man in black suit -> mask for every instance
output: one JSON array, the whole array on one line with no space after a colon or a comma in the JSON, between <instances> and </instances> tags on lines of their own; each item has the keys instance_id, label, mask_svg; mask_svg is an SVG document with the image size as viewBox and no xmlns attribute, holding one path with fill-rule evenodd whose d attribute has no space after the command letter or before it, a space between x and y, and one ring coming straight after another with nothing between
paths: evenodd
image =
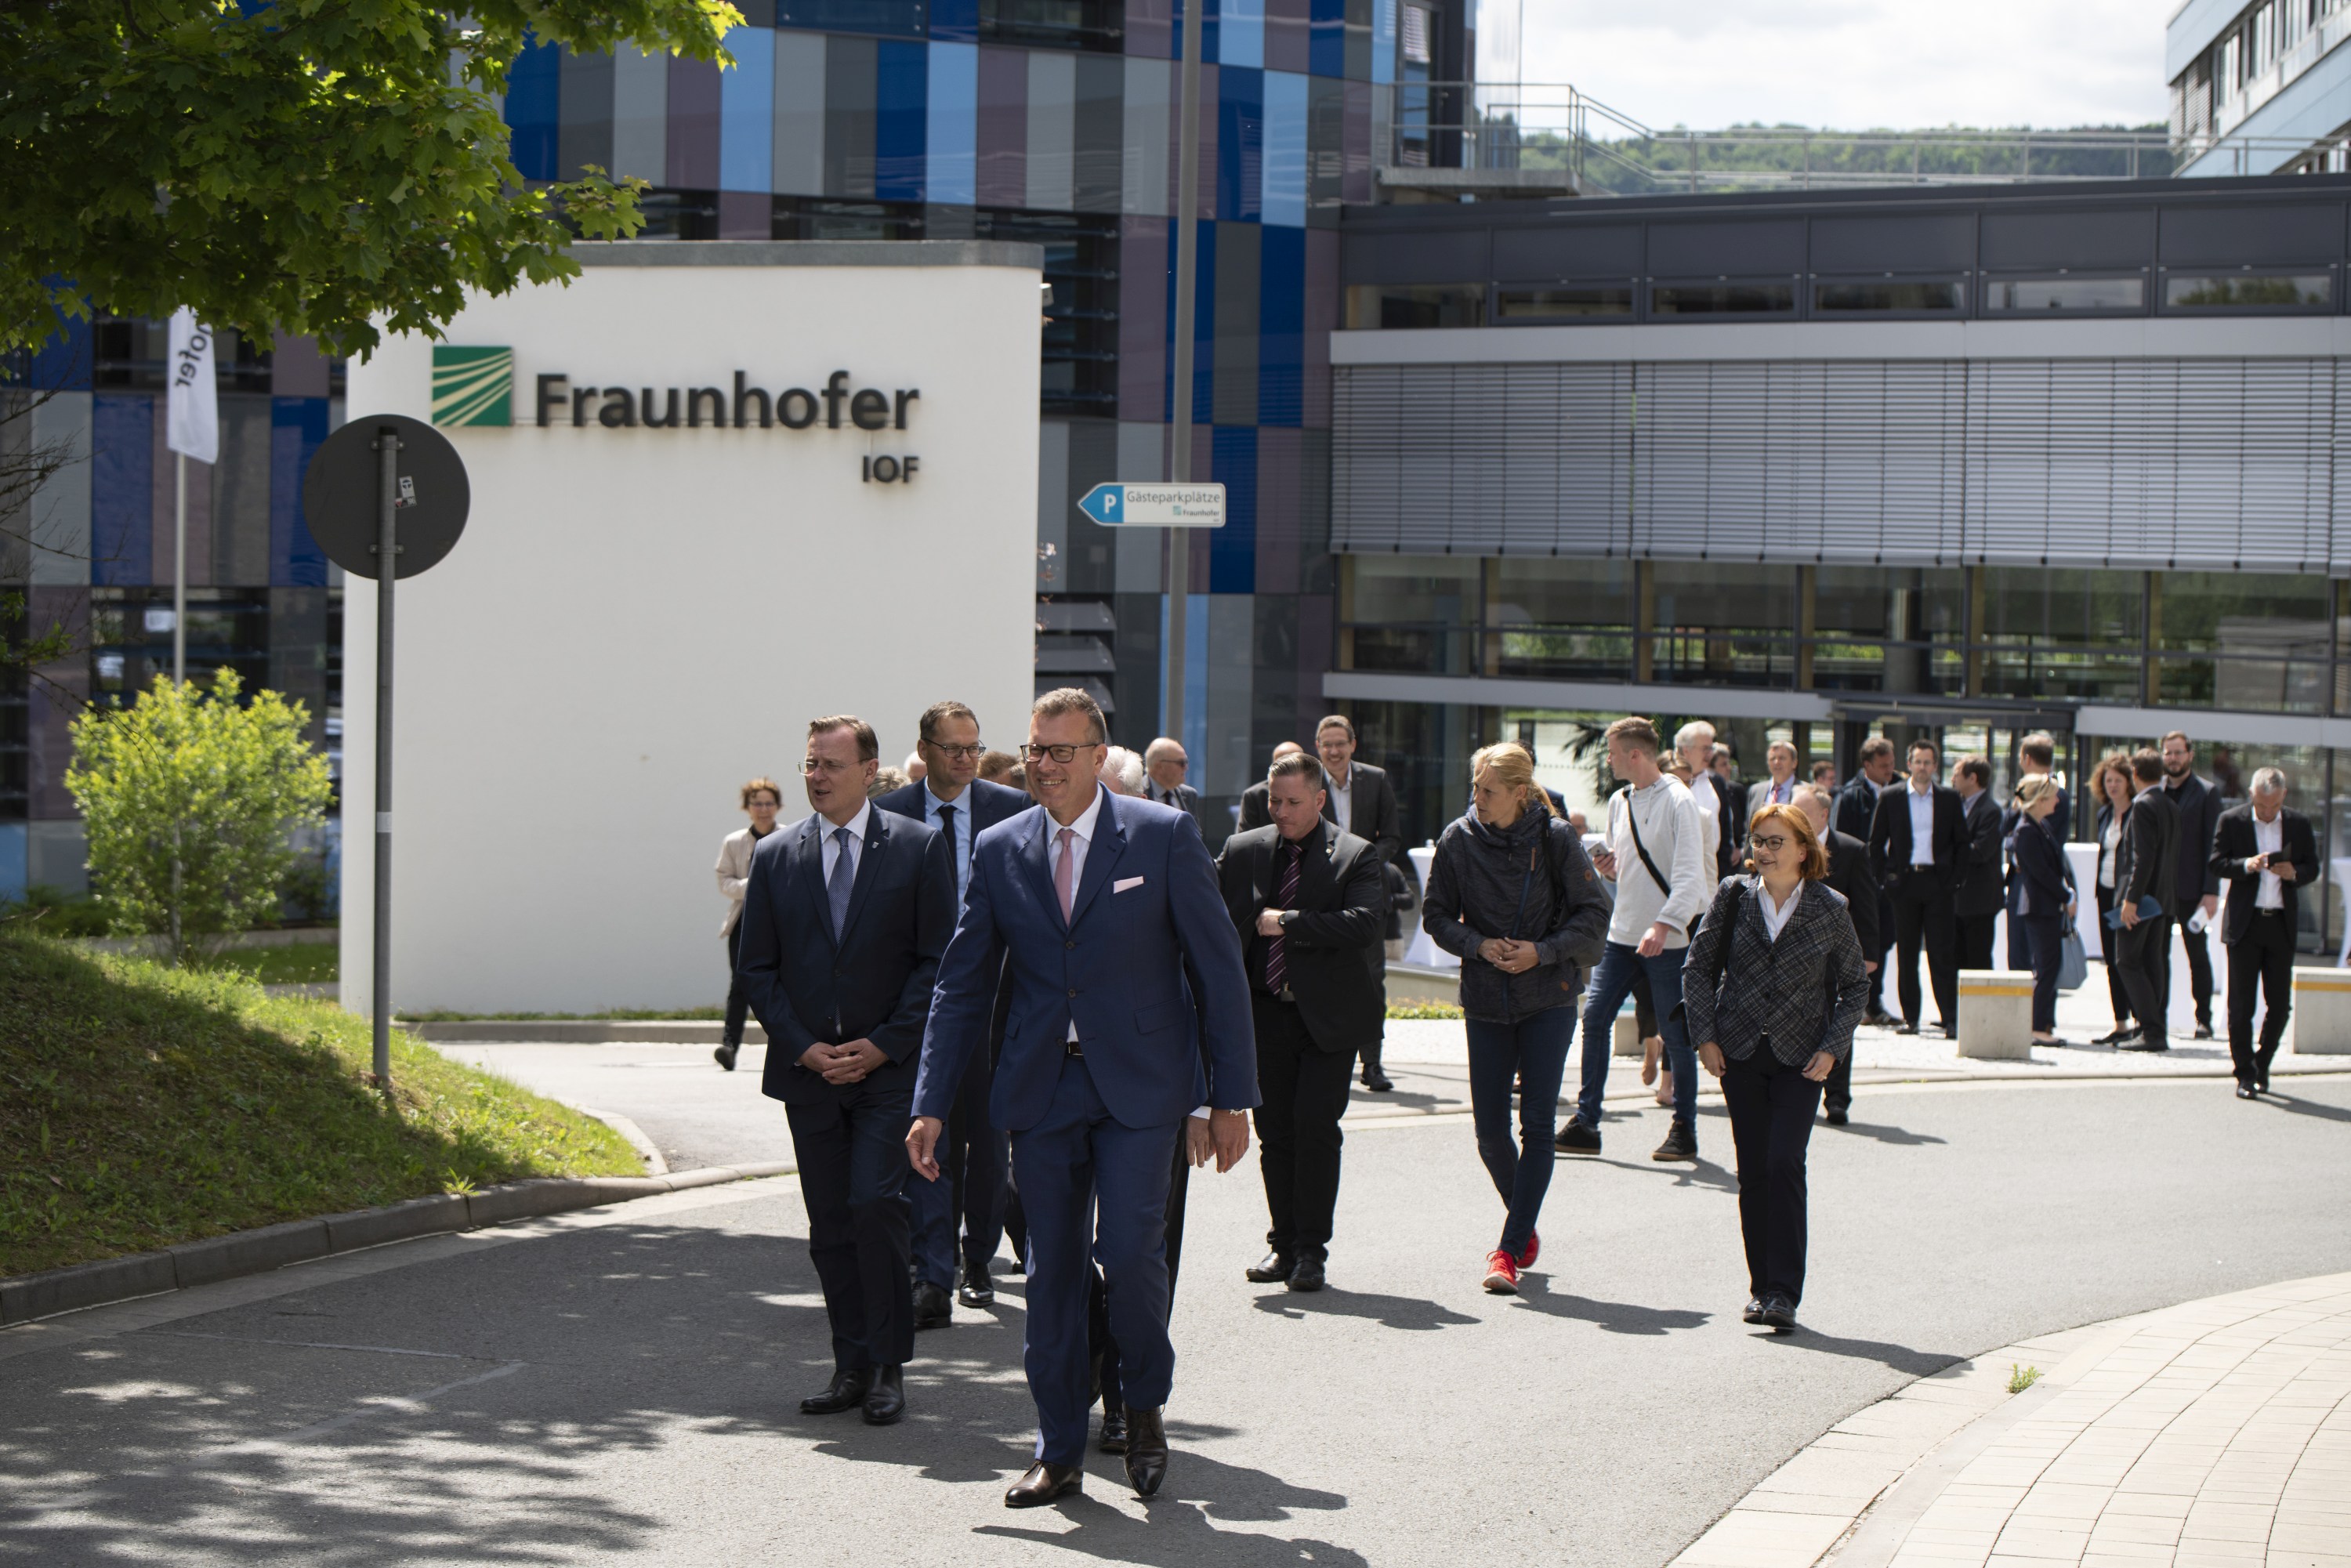
<instances>
[{"instance_id":1,"label":"man in black suit","mask_svg":"<svg viewBox=\"0 0 2351 1568\"><path fill-rule=\"evenodd\" d=\"M2120 1050L2158 1052L2169 1050L2166 1035L2168 1009L2168 947L2178 888L2180 832L2179 808L2162 788L2163 767L2159 753L2144 747L2132 755L2131 769L2136 789L2116 861L2116 908L2119 921L2115 956L2140 1030L2137 1039L2119 1045ZM2152 898L2158 908L2143 915L2141 902Z\"/></svg>"},{"instance_id":2,"label":"man in black suit","mask_svg":"<svg viewBox=\"0 0 2351 1568\"><path fill-rule=\"evenodd\" d=\"M1867 840L1874 869L1893 904L1899 967L1896 975L1904 1021L1897 1032L1918 1034L1923 1015L1917 960L1923 942L1941 1028L1947 1037L1957 1037L1957 950L1953 897L1966 841L1963 810L1957 792L1936 782L1940 755L1932 741L1913 741L1907 756L1908 775L1903 785L1885 790L1878 799Z\"/></svg>"},{"instance_id":3,"label":"man in black suit","mask_svg":"<svg viewBox=\"0 0 2351 1568\"><path fill-rule=\"evenodd\" d=\"M1883 951L1879 942L1877 886L1865 841L1831 828L1831 797L1825 790L1801 785L1794 791L1794 802L1806 815L1829 855L1828 885L1844 895L1865 956L1865 967L1875 974L1880 962L1870 955ZM1823 1104L1826 1121L1833 1125L1847 1124L1852 1096L1852 1052L1847 1051L1824 1082Z\"/></svg>"},{"instance_id":4,"label":"man in black suit","mask_svg":"<svg viewBox=\"0 0 2351 1568\"><path fill-rule=\"evenodd\" d=\"M1271 818L1269 807L1269 787L1266 781L1260 780L1247 787L1241 798L1235 831L1248 831L1271 825ZM1306 747L1293 741L1277 743L1271 754L1270 761L1277 763L1288 755L1307 756Z\"/></svg>"},{"instance_id":5,"label":"man in black suit","mask_svg":"<svg viewBox=\"0 0 2351 1568\"><path fill-rule=\"evenodd\" d=\"M2270 1069L2290 1012L2300 888L2318 876L2319 862L2314 833L2308 818L2283 806L2288 782L2281 770L2263 767L2252 777L2250 800L2220 815L2209 866L2215 877L2230 883L2220 928L2228 964L2228 1010L2231 1051L2240 1098L2255 1098L2269 1088ZM2263 1015L2259 1044L2255 1049L2252 1027L2256 988L2262 993Z\"/></svg>"},{"instance_id":6,"label":"man in black suit","mask_svg":"<svg viewBox=\"0 0 2351 1568\"><path fill-rule=\"evenodd\" d=\"M802 773L814 815L760 841L747 879L738 974L769 1041L761 1092L785 1103L810 1222L810 1249L826 1301L837 1370L828 1388L801 1401L804 1414L831 1414L862 1406L867 1423L886 1426L904 1416L902 1369L913 1348L905 1135L934 979L956 921L956 878L946 839L924 822L874 810L866 794L878 768L875 733L862 719L839 715L811 721Z\"/></svg>"},{"instance_id":7,"label":"man in black suit","mask_svg":"<svg viewBox=\"0 0 2351 1568\"><path fill-rule=\"evenodd\" d=\"M2193 772L2193 747L2184 732L2175 730L2160 737L2159 751L2164 771L2163 789L2178 808L2180 822L2177 891L2172 898L2189 967L2197 1040L2213 1039L2212 1009L2215 986L2207 937L2202 931L2191 931L2187 924L2199 909L2208 924L2219 911L2220 881L2210 865L2221 804L2217 788ZM2162 995L2168 996L2169 947L2166 946Z\"/></svg>"},{"instance_id":8,"label":"man in black suit","mask_svg":"<svg viewBox=\"0 0 2351 1568\"><path fill-rule=\"evenodd\" d=\"M1247 1270L1248 1279L1305 1292L1322 1289L1341 1168L1342 1129L1355 1052L1381 1039L1384 988L1365 958L1378 953L1388 904L1384 864L1373 844L1326 821L1321 766L1302 755L1274 762L1267 780L1272 825L1229 837L1218 859L1221 890L1244 945L1256 1032L1260 1103L1255 1113L1270 1223L1268 1256Z\"/></svg>"},{"instance_id":9,"label":"man in black suit","mask_svg":"<svg viewBox=\"0 0 2351 1568\"><path fill-rule=\"evenodd\" d=\"M1144 798L1199 816L1199 793L1186 779L1189 758L1180 742L1167 736L1155 738L1143 752L1145 768Z\"/></svg>"},{"instance_id":10,"label":"man in black suit","mask_svg":"<svg viewBox=\"0 0 2351 1568\"><path fill-rule=\"evenodd\" d=\"M1353 761L1357 742L1354 729L1349 718L1336 714L1322 717L1315 731L1315 749L1323 768L1326 800L1322 814L1342 829L1373 843L1383 862L1395 862L1402 856L1402 839L1396 799L1384 769Z\"/></svg>"},{"instance_id":11,"label":"man in black suit","mask_svg":"<svg viewBox=\"0 0 2351 1568\"><path fill-rule=\"evenodd\" d=\"M2007 937L2008 968L2022 973L2030 971L2032 966L2029 945L2019 905L2024 884L2022 880L2011 879L2004 893L2003 905L2009 916ZM2036 732L2025 736L2018 742L2019 777L2037 773L2055 778L2055 743L2048 732ZM2067 790L2060 784L2055 805L2047 819L2047 831L2061 843L2066 840L2070 821L2070 801ZM2003 807L2001 815L2001 839L2004 849L2022 818L2012 804Z\"/></svg>"},{"instance_id":12,"label":"man in black suit","mask_svg":"<svg viewBox=\"0 0 2351 1568\"><path fill-rule=\"evenodd\" d=\"M1993 967L1994 930L2006 896L2002 813L1991 794L1991 770L1988 758L1979 756L1961 758L1953 768L1950 782L1962 802L1963 835L1954 900L1958 969L1989 970Z\"/></svg>"},{"instance_id":13,"label":"man in black suit","mask_svg":"<svg viewBox=\"0 0 2351 1568\"><path fill-rule=\"evenodd\" d=\"M1894 779L1896 750L1892 741L1882 736L1871 736L1863 742L1857 754L1855 776L1834 795L1834 830L1868 844L1879 795ZM1886 977L1885 960L1896 929L1893 907L1882 885L1875 889L1876 939L1874 946L1865 942L1865 957L1872 962L1870 997L1864 1021L1882 1027L1895 1022L1883 1006L1883 984Z\"/></svg>"},{"instance_id":14,"label":"man in black suit","mask_svg":"<svg viewBox=\"0 0 2351 1568\"><path fill-rule=\"evenodd\" d=\"M914 1325L917 1332L951 1323L953 1299L974 1310L994 1304L989 1266L1002 1236L1008 1154L1005 1134L988 1124L987 1109L993 1079L991 1051L975 1051L967 1068L955 1108L947 1122L940 1182L914 1180L908 1187L914 1268ZM968 880L973 844L979 832L1033 806L1026 792L977 779L982 747L978 720L968 706L951 700L933 704L919 718L917 754L926 768L923 780L876 798L874 804L883 811L929 823L946 840L955 871L958 911ZM961 1216L961 1260L957 1260L957 1216Z\"/></svg>"}]
</instances>

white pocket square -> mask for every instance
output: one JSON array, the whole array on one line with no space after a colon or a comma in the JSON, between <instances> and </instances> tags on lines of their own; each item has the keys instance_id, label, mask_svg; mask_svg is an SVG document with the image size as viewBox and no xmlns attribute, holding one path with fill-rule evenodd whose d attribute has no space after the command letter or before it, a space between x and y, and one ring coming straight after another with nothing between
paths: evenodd
<instances>
[{"instance_id":1,"label":"white pocket square","mask_svg":"<svg viewBox=\"0 0 2351 1568\"><path fill-rule=\"evenodd\" d=\"M1142 875L1116 881L1113 884L1113 894L1122 893L1143 884L1145 879Z\"/></svg>"}]
</instances>

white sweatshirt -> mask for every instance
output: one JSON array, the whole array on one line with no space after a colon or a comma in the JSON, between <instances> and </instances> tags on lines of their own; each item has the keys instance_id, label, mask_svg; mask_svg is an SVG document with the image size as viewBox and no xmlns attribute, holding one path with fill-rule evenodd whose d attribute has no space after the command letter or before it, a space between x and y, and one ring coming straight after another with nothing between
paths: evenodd
<instances>
[{"instance_id":1,"label":"white sweatshirt","mask_svg":"<svg viewBox=\"0 0 2351 1568\"><path fill-rule=\"evenodd\" d=\"M1608 933L1608 941L1636 946L1653 925L1662 920L1671 928L1664 943L1667 948L1687 946L1687 927L1707 906L1707 861L1703 825L1691 791L1672 776L1661 774L1655 783L1637 791L1626 787L1611 797L1608 807L1607 848L1615 859L1615 901ZM1673 886L1670 897L1651 876L1635 843L1627 812L1636 812L1641 843Z\"/></svg>"}]
</instances>

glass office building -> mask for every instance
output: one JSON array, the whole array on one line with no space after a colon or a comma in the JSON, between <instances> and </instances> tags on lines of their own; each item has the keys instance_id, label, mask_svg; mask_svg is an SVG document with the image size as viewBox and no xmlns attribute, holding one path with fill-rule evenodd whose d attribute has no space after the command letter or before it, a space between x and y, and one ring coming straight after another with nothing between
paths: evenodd
<instances>
[{"instance_id":1,"label":"glass office building","mask_svg":"<svg viewBox=\"0 0 2351 1568\"><path fill-rule=\"evenodd\" d=\"M2351 0L2189 0L2174 11L2166 27L2165 47L2171 137L2180 157L2176 172L2193 177L2291 172L2342 172L2351 168Z\"/></svg>"}]
</instances>

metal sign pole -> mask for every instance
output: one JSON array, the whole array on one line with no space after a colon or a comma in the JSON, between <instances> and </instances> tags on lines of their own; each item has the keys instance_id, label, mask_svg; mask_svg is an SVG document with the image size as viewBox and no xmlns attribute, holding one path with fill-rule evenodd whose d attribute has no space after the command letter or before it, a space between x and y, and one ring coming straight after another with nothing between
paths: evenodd
<instances>
[{"instance_id":1,"label":"metal sign pole","mask_svg":"<svg viewBox=\"0 0 2351 1568\"><path fill-rule=\"evenodd\" d=\"M390 1092L391 950L390 938L392 844L393 606L397 562L396 517L398 496L397 458L402 444L394 428L380 428L375 442L380 482L377 556L378 602L374 810L374 857L372 941L372 1068L380 1089Z\"/></svg>"},{"instance_id":2,"label":"metal sign pole","mask_svg":"<svg viewBox=\"0 0 2351 1568\"><path fill-rule=\"evenodd\" d=\"M185 682L186 550L186 455L175 452L174 591L173 601L173 678L175 685Z\"/></svg>"},{"instance_id":3,"label":"metal sign pole","mask_svg":"<svg viewBox=\"0 0 2351 1568\"><path fill-rule=\"evenodd\" d=\"M1180 484L1191 479L1198 176L1197 162L1199 62L1202 50L1202 16L1207 0L1180 0L1184 6L1179 88L1178 206L1176 253L1171 479ZM1188 530L1179 527L1168 528L1166 682L1163 732L1181 742L1184 737L1189 577Z\"/></svg>"}]
</instances>

